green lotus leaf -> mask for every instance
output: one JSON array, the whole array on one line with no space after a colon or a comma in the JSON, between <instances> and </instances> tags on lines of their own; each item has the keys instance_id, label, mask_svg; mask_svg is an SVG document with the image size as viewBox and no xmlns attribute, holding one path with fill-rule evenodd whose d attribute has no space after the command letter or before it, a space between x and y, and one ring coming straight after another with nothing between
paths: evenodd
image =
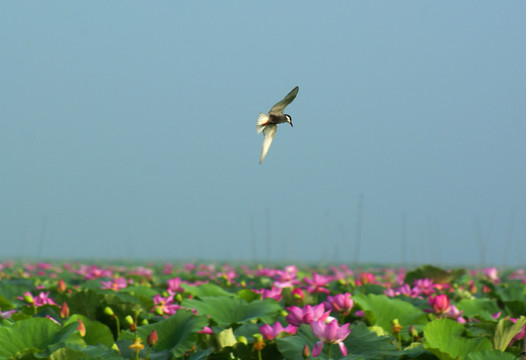
<instances>
[{"instance_id":1,"label":"green lotus leaf","mask_svg":"<svg viewBox=\"0 0 526 360\"><path fill-rule=\"evenodd\" d=\"M470 353L480 351L493 349L490 341L486 338L468 338L463 335L465 329L463 325L451 319L436 319L424 326L424 347L429 351L436 355L440 360L463 359Z\"/></svg>"},{"instance_id":2,"label":"green lotus leaf","mask_svg":"<svg viewBox=\"0 0 526 360\"><path fill-rule=\"evenodd\" d=\"M494 292L498 299L502 301L506 309L512 317L518 317L522 315L526 314L526 286L520 283L516 282L511 282L503 286L493 286Z\"/></svg>"},{"instance_id":3,"label":"green lotus leaf","mask_svg":"<svg viewBox=\"0 0 526 360\"><path fill-rule=\"evenodd\" d=\"M496 301L492 299L482 298L475 298L473 299L464 299L457 303L456 305L459 310L463 311L463 316L470 318L475 318L480 320L491 321L495 321L492 315L500 311Z\"/></svg>"},{"instance_id":4,"label":"green lotus leaf","mask_svg":"<svg viewBox=\"0 0 526 360\"><path fill-rule=\"evenodd\" d=\"M212 296L220 296L233 297L236 295L225 290L221 287L215 284L209 283L202 284L198 286L191 285L182 283L181 285L187 293L191 294L194 297L202 298Z\"/></svg>"},{"instance_id":5,"label":"green lotus leaf","mask_svg":"<svg viewBox=\"0 0 526 360\"><path fill-rule=\"evenodd\" d=\"M156 329L158 337L158 341L154 348L157 351L169 350L173 357L179 357L183 355L193 347L197 341L197 333L208 325L208 319L202 316L195 316L193 312L184 310L178 310L175 315L169 317L156 323L138 327L137 334L145 343L148 336ZM118 340L118 344L123 356L127 358L133 356L129 348L129 344L134 340L135 335L131 332L126 330L122 332Z\"/></svg>"},{"instance_id":6,"label":"green lotus leaf","mask_svg":"<svg viewBox=\"0 0 526 360\"><path fill-rule=\"evenodd\" d=\"M364 310L367 319L371 325L377 325L381 327L388 333L392 333L391 325L394 319L398 319L399 323L403 326L401 334L404 338L408 338L409 325L413 325L418 328L422 325L427 323L427 314L420 309L403 300L390 298L384 295L378 295L370 294L368 295L358 294L353 297L354 302Z\"/></svg>"},{"instance_id":7,"label":"green lotus leaf","mask_svg":"<svg viewBox=\"0 0 526 360\"><path fill-rule=\"evenodd\" d=\"M481 351L469 353L466 357L465 360L489 360L487 359L496 360L511 360L518 359L516 356L510 353L507 353L496 350L484 350L486 351Z\"/></svg>"},{"instance_id":8,"label":"green lotus leaf","mask_svg":"<svg viewBox=\"0 0 526 360\"><path fill-rule=\"evenodd\" d=\"M8 325L0 326L0 359L5 359L19 357L28 354L43 352L54 345L68 343L80 345L85 345L85 344L76 330L76 325L62 326L47 318L31 318L16 322L12 325Z\"/></svg>"},{"instance_id":9,"label":"green lotus leaf","mask_svg":"<svg viewBox=\"0 0 526 360\"><path fill-rule=\"evenodd\" d=\"M436 283L451 283L455 281L466 273L466 270L461 268L460 269L446 270L430 265L424 265L407 273L404 282L410 285L413 285L414 281L418 279L426 279L424 278L432 279Z\"/></svg>"},{"instance_id":10,"label":"green lotus leaf","mask_svg":"<svg viewBox=\"0 0 526 360\"><path fill-rule=\"evenodd\" d=\"M207 315L221 327L228 327L232 324L240 324L255 319L261 319L265 322L270 323L278 316L282 309L279 303L274 300L269 299L261 300L255 300L249 303L245 300L238 298L219 296L221 297L204 297L200 300L194 299L186 299L182 301L182 306L195 309L201 315Z\"/></svg>"},{"instance_id":11,"label":"green lotus leaf","mask_svg":"<svg viewBox=\"0 0 526 360\"><path fill-rule=\"evenodd\" d=\"M247 301L248 302L250 302L259 298L259 294L249 289L243 289L238 292L238 297Z\"/></svg>"},{"instance_id":12,"label":"green lotus leaf","mask_svg":"<svg viewBox=\"0 0 526 360\"><path fill-rule=\"evenodd\" d=\"M111 323L111 319L106 315L104 313L104 307L109 306L122 320L126 316L142 310L142 308L138 299L129 294L124 293L114 294L107 294L91 289L88 289L71 294L71 299L67 300L71 313L81 314L92 320L98 320L107 324Z\"/></svg>"},{"instance_id":13,"label":"green lotus leaf","mask_svg":"<svg viewBox=\"0 0 526 360\"><path fill-rule=\"evenodd\" d=\"M30 292L34 289L35 285L34 281L29 279L3 279L0 282L0 295L9 303L16 301L18 296L20 296L26 292ZM2 301L3 304L6 301ZM4 307L1 308L4 309Z\"/></svg>"},{"instance_id":14,"label":"green lotus leaf","mask_svg":"<svg viewBox=\"0 0 526 360\"><path fill-rule=\"evenodd\" d=\"M70 317L64 325L73 323L78 325L79 318L83 323L86 329L86 334L83 338L86 344L91 345L95 345L102 344L109 347L112 347L114 343L114 339L111 330L104 324L98 321L90 320L84 316L76 314Z\"/></svg>"},{"instance_id":15,"label":"green lotus leaf","mask_svg":"<svg viewBox=\"0 0 526 360\"><path fill-rule=\"evenodd\" d=\"M125 359L119 355L117 351L109 348L101 344L99 345L78 346L67 344L58 348L47 357L44 358L51 360L74 360L79 359L102 360L120 360Z\"/></svg>"},{"instance_id":16,"label":"green lotus leaf","mask_svg":"<svg viewBox=\"0 0 526 360\"><path fill-rule=\"evenodd\" d=\"M296 335L288 337L282 338L276 340L278 350L283 356L285 358L289 360L304 360L303 355L303 350L305 345L307 345L311 351L318 340L314 335L312 331L310 326L303 324L297 329Z\"/></svg>"},{"instance_id":17,"label":"green lotus leaf","mask_svg":"<svg viewBox=\"0 0 526 360\"><path fill-rule=\"evenodd\" d=\"M334 359L366 359L377 360L393 357L399 354L398 350L388 337L380 337L369 330L363 323L351 328L351 332L344 342L348 351L348 356L342 357L337 345L332 345L331 356ZM309 325L302 325L298 330L297 334L293 336L277 339L277 346L279 351L286 359L295 360L303 360L302 352L305 345L307 345L311 351L317 341ZM327 359L327 351L328 345L324 345L324 352L320 355Z\"/></svg>"}]
</instances>

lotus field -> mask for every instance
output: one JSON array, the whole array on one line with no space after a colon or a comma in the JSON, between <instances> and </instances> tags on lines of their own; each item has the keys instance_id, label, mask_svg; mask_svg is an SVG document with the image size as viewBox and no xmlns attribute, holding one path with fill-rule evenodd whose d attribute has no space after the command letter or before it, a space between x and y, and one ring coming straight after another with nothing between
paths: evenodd
<instances>
[{"instance_id":1,"label":"lotus field","mask_svg":"<svg viewBox=\"0 0 526 360\"><path fill-rule=\"evenodd\" d=\"M350 269L346 266L324 267L260 267L197 264L133 266L35 263L0 263L0 359L149 359L153 360L170 359L288 359L292 360L317 359L520 359L523 351L526 320L526 277L523 269L500 273L494 268L469 271L462 269L446 270L427 265L412 270L380 268Z\"/></svg>"}]
</instances>

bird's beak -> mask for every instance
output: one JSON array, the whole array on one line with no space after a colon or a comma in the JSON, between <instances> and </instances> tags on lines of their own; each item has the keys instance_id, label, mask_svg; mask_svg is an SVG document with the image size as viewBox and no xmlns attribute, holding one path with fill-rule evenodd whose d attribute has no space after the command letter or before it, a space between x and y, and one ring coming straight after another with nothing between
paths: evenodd
<instances>
[{"instance_id":1,"label":"bird's beak","mask_svg":"<svg viewBox=\"0 0 526 360\"><path fill-rule=\"evenodd\" d=\"M288 122L290 123L291 127L293 127L293 125L292 121Z\"/></svg>"}]
</instances>

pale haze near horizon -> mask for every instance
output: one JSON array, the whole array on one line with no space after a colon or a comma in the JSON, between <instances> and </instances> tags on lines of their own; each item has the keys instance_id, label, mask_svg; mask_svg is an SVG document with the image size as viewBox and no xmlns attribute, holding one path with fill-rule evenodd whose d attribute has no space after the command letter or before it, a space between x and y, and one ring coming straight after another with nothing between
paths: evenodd
<instances>
[{"instance_id":1,"label":"pale haze near horizon","mask_svg":"<svg viewBox=\"0 0 526 360\"><path fill-rule=\"evenodd\" d=\"M298 1L282 3L3 2L0 6L0 226L1 258L60 259L146 259L216 261L252 261L417 264L484 266L524 266L523 255L526 251L526 38L525 2L343 2L330 4ZM256 119L298 84L300 93L286 111L295 125L281 124L263 165L258 164L263 136L256 134Z\"/></svg>"}]
</instances>

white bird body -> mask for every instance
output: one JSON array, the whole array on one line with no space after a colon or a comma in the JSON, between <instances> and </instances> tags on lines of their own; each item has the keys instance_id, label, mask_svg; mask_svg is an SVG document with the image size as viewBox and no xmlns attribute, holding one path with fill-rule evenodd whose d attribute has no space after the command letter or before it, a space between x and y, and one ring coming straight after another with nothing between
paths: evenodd
<instances>
[{"instance_id":1,"label":"white bird body","mask_svg":"<svg viewBox=\"0 0 526 360\"><path fill-rule=\"evenodd\" d=\"M269 149L277 130L277 124L288 122L292 126L293 126L291 117L283 112L286 106L292 102L298 93L299 88L296 86L284 99L274 105L270 110L268 114L260 113L257 122L257 134L263 132L264 138L261 155L259 163L261 164Z\"/></svg>"}]
</instances>

